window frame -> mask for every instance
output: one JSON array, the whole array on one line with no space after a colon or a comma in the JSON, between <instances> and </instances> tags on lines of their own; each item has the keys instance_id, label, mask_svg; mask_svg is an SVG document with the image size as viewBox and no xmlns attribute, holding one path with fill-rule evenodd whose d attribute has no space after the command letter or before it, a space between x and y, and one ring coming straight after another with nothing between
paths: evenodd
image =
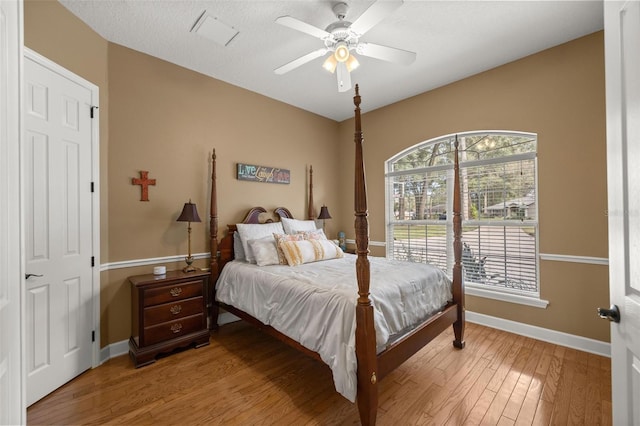
<instances>
[{"instance_id":1,"label":"window frame","mask_svg":"<svg viewBox=\"0 0 640 426\"><path fill-rule=\"evenodd\" d=\"M395 196L394 183L394 177L413 174L422 174L445 170L447 182L453 182L453 164L447 164L403 170L394 170L394 166L399 160L416 151L441 142L450 142L455 137L470 137L482 135L493 135L519 137L529 137L535 139L535 151L488 159L460 161L460 170L484 165L505 163L526 160L533 160L535 208L535 220L531 219L511 223L507 220L501 220L502 226L533 226L535 230L535 250L534 254L535 264L535 279L536 291L518 290L465 281L466 294L537 307L546 308L548 301L540 299L540 262L539 229L538 164L537 160L538 146L538 137L537 133L500 130L485 131L481 130L447 134L421 142L401 151L385 161L384 167L385 173L385 214L386 256L394 259L394 226L405 225L445 225L446 232L446 270L450 275L453 268L453 221L451 215L447 215L446 220L426 219L410 220L395 219L394 208ZM446 193L446 211L453 211L453 184L447 184ZM480 219L463 219L463 226L479 225L488 221Z\"/></svg>"}]
</instances>

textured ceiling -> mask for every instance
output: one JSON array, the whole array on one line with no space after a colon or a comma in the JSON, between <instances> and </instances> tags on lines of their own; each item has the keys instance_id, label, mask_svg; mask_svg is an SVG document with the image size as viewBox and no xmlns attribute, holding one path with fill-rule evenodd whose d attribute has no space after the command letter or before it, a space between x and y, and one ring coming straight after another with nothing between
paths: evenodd
<instances>
[{"instance_id":1,"label":"textured ceiling","mask_svg":"<svg viewBox=\"0 0 640 426\"><path fill-rule=\"evenodd\" d=\"M324 46L321 40L275 23L277 17L288 15L323 29L336 20L332 10L333 2L310 0L285 1L255 0L172 0L59 0L62 4L107 40L162 59L229 83L338 121L351 117L353 113L352 92L338 93L335 75L322 69L323 58L316 59L283 75L277 75L272 71L285 63ZM417 61L407 66L359 56L360 67L351 73L352 83L360 85L364 111L370 111L599 30L603 29L603 3L598 1L407 1L362 37L361 41L417 52ZM223 46L190 31L204 11L239 32L227 45ZM346 19L352 22L374 2L350 0Z\"/></svg>"}]
</instances>

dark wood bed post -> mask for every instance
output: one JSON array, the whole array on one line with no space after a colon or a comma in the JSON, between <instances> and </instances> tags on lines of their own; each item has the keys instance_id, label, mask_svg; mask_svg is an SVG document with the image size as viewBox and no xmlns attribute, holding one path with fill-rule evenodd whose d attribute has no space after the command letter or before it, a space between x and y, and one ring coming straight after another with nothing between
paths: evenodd
<instances>
[{"instance_id":1,"label":"dark wood bed post","mask_svg":"<svg viewBox=\"0 0 640 426\"><path fill-rule=\"evenodd\" d=\"M464 338L465 319L464 296L464 283L462 277L462 268L461 261L462 245L461 236L462 228L461 205L461 187L459 179L460 172L459 167L459 154L458 150L459 146L457 134L454 145L454 189L453 212L454 242L453 292L453 300L457 307L457 319L453 326L455 339L453 342L454 347L462 349L465 345Z\"/></svg>"},{"instance_id":2,"label":"dark wood bed post","mask_svg":"<svg viewBox=\"0 0 640 426\"><path fill-rule=\"evenodd\" d=\"M218 330L218 317L219 309L218 305L215 301L215 286L219 275L218 258L218 240L217 236L218 232L217 188L216 173L216 154L214 148L212 156L212 171L210 217L210 251L211 253L209 266L210 270L209 294L210 312L210 321L209 328L212 330Z\"/></svg>"},{"instance_id":3,"label":"dark wood bed post","mask_svg":"<svg viewBox=\"0 0 640 426\"><path fill-rule=\"evenodd\" d=\"M313 194L313 169L311 165L309 167L309 182L308 207L307 218L310 220L315 220Z\"/></svg>"},{"instance_id":4,"label":"dark wood bed post","mask_svg":"<svg viewBox=\"0 0 640 426\"><path fill-rule=\"evenodd\" d=\"M356 263L356 270L358 285L358 297L356 309L356 347L358 384L357 389L357 400L361 425L375 425L376 419L378 402L376 340L373 318L373 308L369 297L370 283L370 264L368 258L369 232L366 184L362 144L363 138L361 127L359 88L356 84L354 97L355 111L355 203L355 233L357 258Z\"/></svg>"}]
</instances>

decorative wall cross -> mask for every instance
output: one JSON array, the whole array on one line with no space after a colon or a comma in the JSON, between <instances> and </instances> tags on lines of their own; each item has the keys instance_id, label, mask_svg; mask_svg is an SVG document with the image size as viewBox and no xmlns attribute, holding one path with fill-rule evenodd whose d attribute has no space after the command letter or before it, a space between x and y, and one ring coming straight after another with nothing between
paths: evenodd
<instances>
[{"instance_id":1,"label":"decorative wall cross","mask_svg":"<svg viewBox=\"0 0 640 426\"><path fill-rule=\"evenodd\" d=\"M148 194L148 185L156 185L156 179L148 179L148 171L140 171L140 178L132 178L132 185L141 185L141 197L140 201L149 201Z\"/></svg>"}]
</instances>

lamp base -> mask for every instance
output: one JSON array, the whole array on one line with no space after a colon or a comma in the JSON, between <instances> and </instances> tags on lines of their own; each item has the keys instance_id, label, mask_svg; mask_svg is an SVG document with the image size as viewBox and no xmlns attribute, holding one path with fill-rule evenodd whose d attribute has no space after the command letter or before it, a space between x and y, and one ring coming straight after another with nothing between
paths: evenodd
<instances>
[{"instance_id":1,"label":"lamp base","mask_svg":"<svg viewBox=\"0 0 640 426\"><path fill-rule=\"evenodd\" d=\"M196 267L192 266L193 260L194 260L192 256L190 256L185 258L185 263L186 261L187 266L183 268L183 272L187 273L190 272L194 272L198 269Z\"/></svg>"}]
</instances>

